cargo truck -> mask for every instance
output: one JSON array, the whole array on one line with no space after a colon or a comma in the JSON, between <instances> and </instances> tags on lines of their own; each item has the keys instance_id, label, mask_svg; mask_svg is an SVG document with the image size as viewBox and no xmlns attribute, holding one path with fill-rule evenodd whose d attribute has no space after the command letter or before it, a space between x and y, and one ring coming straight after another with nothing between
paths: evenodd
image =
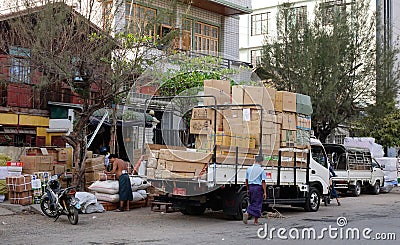
<instances>
[{"instance_id":1,"label":"cargo truck","mask_svg":"<svg viewBox=\"0 0 400 245\"><path fill-rule=\"evenodd\" d=\"M235 219L241 219L248 205L248 198L245 183L245 175L247 168L253 164L255 155L264 155L264 166L267 177L267 198L264 202L264 207L273 204L285 204L297 207L302 207L307 211L315 212L319 210L321 199L326 199L329 192L329 174L327 157L323 145L318 140L308 137L297 147L292 138L292 133L296 134L296 120L300 121L296 114L281 112L281 117L274 112L266 110L264 105L258 104L218 104L218 99L213 95L200 96L214 101L205 105L192 107L192 118L190 122L190 132L196 134L196 150L172 148L165 146L152 151L151 146L143 144L143 149L148 149L147 175L149 182L163 193L155 197L154 203L168 204L184 214L193 215L200 215L208 208L221 211ZM193 99L198 96L185 97L179 96L173 98L186 99ZM289 124L294 122L294 130L289 130ZM281 131L285 132L284 139L276 138L282 136ZM153 97L153 101L167 99ZM244 120L248 116L256 120ZM150 100L144 104L151 105ZM230 129L224 127L229 123ZM281 124L274 122L280 120Z\"/></svg>"}]
</instances>

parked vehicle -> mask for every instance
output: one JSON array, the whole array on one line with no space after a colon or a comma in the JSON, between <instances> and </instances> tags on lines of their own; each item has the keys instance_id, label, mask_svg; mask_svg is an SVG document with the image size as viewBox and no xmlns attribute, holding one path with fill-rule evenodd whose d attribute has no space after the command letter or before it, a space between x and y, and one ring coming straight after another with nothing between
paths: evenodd
<instances>
[{"instance_id":1,"label":"parked vehicle","mask_svg":"<svg viewBox=\"0 0 400 245\"><path fill-rule=\"evenodd\" d=\"M345 193L350 192L355 196L359 196L364 191L368 191L373 194L379 194L381 186L384 184L384 173L379 164L371 158L371 153L369 149L365 148L348 147L340 144L324 144L325 149L328 156L332 162L337 176L332 178L335 187L337 191Z\"/></svg>"},{"instance_id":2,"label":"parked vehicle","mask_svg":"<svg viewBox=\"0 0 400 245\"><path fill-rule=\"evenodd\" d=\"M56 174L51 177L46 186L46 193L41 197L41 201L40 206L43 213L47 216L51 218L55 218L55 222L61 215L67 215L69 222L75 226L78 222L78 214L80 207L79 200L75 196L76 191L75 187L68 187L64 189L61 188L61 184L58 178L63 174Z\"/></svg>"},{"instance_id":3,"label":"parked vehicle","mask_svg":"<svg viewBox=\"0 0 400 245\"><path fill-rule=\"evenodd\" d=\"M285 146L279 139L269 154L260 147L245 147L232 144L224 145L224 140L222 134L217 134L216 125L218 121L216 112L228 113L232 110L240 110L239 117L246 107L259 111L259 119L270 115L273 119L277 114L263 115L264 111L258 104L230 104L197 106L191 109L203 108L204 112L196 114L204 117L209 117L206 124L201 123L196 125L198 132L205 130L211 135L219 135L206 141L195 142L202 144L206 142L209 149L210 159L199 172L189 168L203 164L191 159L191 155L185 149L180 152L167 149L161 149L158 160L154 158L151 162L158 162L158 166L153 177L147 176L152 185L166 193L155 196L155 203L166 204L172 204L173 209L179 209L183 214L194 215L201 215L208 207L214 211L221 210L227 215L240 220L248 205L248 198L245 183L246 171L253 161L248 155L263 155L265 159L265 169L267 177L267 198L264 202L264 207L273 204L284 204L303 208L307 211L314 212L319 210L321 199L329 194L329 174L327 156L321 142L308 136L302 148L297 147L297 143L292 141ZM280 126L277 131L273 131L278 123L256 119L254 124L248 128L262 142L267 133L281 135ZM168 172L178 166L187 167L188 171L178 170L195 177L184 177L182 173L177 179L178 173ZM292 113L286 122L294 123L291 133L296 132L296 113ZM197 96L188 97L175 96L175 100L192 99ZM192 119L190 123L191 131L194 126L194 121L202 119L194 118L192 113ZM187 159L178 159L177 155L183 152ZM243 132L232 132L232 139L234 133L243 133L246 126L237 128ZM245 157L238 149L246 149L247 154ZM225 151L226 155L217 152L216 148ZM168 154L169 158L161 159L161 155ZM232 119L232 121L242 123L242 119ZM251 134L238 139L249 139ZM147 100L146 104L151 107L152 101ZM243 159L248 162L244 165L239 159ZM262 123L269 123L268 127L263 127ZM272 147L267 142L264 147ZM201 127L215 126L205 129ZM143 150L148 146L143 145ZM160 163L165 165L160 168ZM272 129L273 132L265 132ZM156 100L157 96L151 99ZM213 111L209 112L210 107Z\"/></svg>"}]
</instances>

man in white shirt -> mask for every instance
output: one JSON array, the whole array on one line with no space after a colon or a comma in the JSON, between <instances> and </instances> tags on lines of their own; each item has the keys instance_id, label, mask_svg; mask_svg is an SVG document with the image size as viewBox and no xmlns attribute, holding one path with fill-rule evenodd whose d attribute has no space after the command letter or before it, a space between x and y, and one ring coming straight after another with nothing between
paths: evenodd
<instances>
[{"instance_id":1,"label":"man in white shirt","mask_svg":"<svg viewBox=\"0 0 400 245\"><path fill-rule=\"evenodd\" d=\"M263 161L263 155L259 155L255 157L255 162L252 166L247 169L246 174L246 182L247 192L249 196L250 202L249 206L247 208L247 212L243 214L243 221L246 225L250 214L254 217L254 225L258 225L262 224L257 221L261 216L263 199L264 201L267 197L266 192L266 174L264 169L261 165Z\"/></svg>"}]
</instances>

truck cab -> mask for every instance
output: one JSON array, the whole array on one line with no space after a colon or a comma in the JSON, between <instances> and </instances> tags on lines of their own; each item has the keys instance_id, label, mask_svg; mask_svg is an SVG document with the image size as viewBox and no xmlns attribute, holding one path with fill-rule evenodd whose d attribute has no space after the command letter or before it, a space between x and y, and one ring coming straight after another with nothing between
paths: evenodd
<instances>
[{"instance_id":1,"label":"truck cab","mask_svg":"<svg viewBox=\"0 0 400 245\"><path fill-rule=\"evenodd\" d=\"M373 161L370 150L366 148L350 147L338 144L324 144L325 149L333 165L336 176L332 178L335 188L340 192L346 193L350 192L355 196L359 196L364 191L368 191L374 194L379 194L380 188L384 183L384 173L380 166Z\"/></svg>"}]
</instances>

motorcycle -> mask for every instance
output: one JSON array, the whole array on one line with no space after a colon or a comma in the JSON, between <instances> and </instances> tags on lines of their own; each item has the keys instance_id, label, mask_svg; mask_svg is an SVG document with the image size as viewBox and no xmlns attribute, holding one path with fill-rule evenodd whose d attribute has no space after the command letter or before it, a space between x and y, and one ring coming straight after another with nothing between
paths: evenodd
<instances>
[{"instance_id":1,"label":"motorcycle","mask_svg":"<svg viewBox=\"0 0 400 245\"><path fill-rule=\"evenodd\" d=\"M64 174L59 174L53 175L46 185L45 192L41 198L40 206L43 213L47 216L51 218L55 218L54 222L58 220L61 215L67 215L69 221L72 225L76 225L78 222L78 215L80 208L79 199L75 198L76 188L74 187L68 187L64 189L61 188L61 184L59 180L60 176Z\"/></svg>"}]
</instances>

